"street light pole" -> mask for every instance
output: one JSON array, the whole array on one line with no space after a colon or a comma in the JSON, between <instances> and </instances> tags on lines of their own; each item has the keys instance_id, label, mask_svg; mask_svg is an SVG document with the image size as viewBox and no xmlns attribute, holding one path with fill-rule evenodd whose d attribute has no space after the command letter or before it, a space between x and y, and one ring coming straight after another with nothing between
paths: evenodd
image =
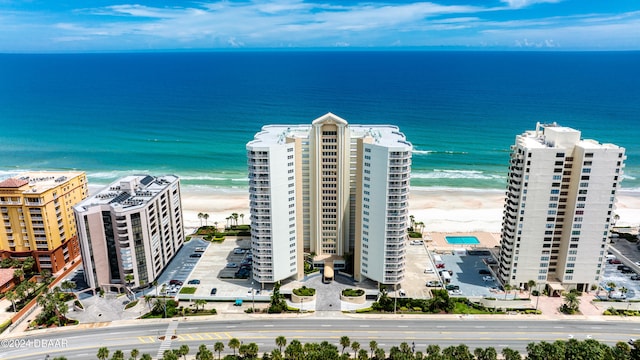
<instances>
[{"instance_id":1,"label":"street light pole","mask_svg":"<svg viewBox=\"0 0 640 360\"><path fill-rule=\"evenodd\" d=\"M538 309L538 304L540 295L539 284L537 284L536 289L537 287L537 291L536 306L535 308L536 314Z\"/></svg>"},{"instance_id":2,"label":"street light pole","mask_svg":"<svg viewBox=\"0 0 640 360\"><path fill-rule=\"evenodd\" d=\"M255 289L252 288L252 313L255 312Z\"/></svg>"}]
</instances>

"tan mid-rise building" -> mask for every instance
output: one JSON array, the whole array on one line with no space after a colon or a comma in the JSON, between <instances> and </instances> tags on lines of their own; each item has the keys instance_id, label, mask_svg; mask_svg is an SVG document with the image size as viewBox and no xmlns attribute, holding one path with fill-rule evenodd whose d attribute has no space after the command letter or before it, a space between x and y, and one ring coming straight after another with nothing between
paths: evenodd
<instances>
[{"instance_id":1,"label":"tan mid-rise building","mask_svg":"<svg viewBox=\"0 0 640 360\"><path fill-rule=\"evenodd\" d=\"M84 172L69 171L65 172L26 172L0 182L0 213L2 217L3 225L0 229L0 259L15 258L22 259L31 256L35 259L39 270L47 269L54 273L62 270L76 259L80 254L76 225L72 207L87 197L88 193L86 176Z\"/></svg>"}]
</instances>

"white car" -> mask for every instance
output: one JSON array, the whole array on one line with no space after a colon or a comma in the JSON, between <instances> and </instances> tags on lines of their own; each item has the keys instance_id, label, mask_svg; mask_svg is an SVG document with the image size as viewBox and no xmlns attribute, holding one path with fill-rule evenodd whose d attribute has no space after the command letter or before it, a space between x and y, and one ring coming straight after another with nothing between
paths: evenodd
<instances>
[{"instance_id":1,"label":"white car","mask_svg":"<svg viewBox=\"0 0 640 360\"><path fill-rule=\"evenodd\" d=\"M428 268L424 270L424 273L427 274L432 274L434 273L434 269L430 268Z\"/></svg>"},{"instance_id":2,"label":"white car","mask_svg":"<svg viewBox=\"0 0 640 360\"><path fill-rule=\"evenodd\" d=\"M495 279L494 277L490 276L483 276L483 281L494 281Z\"/></svg>"}]
</instances>

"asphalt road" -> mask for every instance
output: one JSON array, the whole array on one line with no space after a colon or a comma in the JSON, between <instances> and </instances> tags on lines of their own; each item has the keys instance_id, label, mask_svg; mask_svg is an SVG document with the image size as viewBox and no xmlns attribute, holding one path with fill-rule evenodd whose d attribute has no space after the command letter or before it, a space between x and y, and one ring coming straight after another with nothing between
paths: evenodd
<instances>
[{"instance_id":1,"label":"asphalt road","mask_svg":"<svg viewBox=\"0 0 640 360\"><path fill-rule=\"evenodd\" d=\"M340 337L346 335L359 342L366 349L370 340L376 340L386 351L402 342L415 343L416 350L424 351L428 344L438 344L442 348L463 343L472 348L494 346L499 353L503 347L509 347L524 353L528 342L567 340L570 336L578 340L592 338L610 345L633 338L640 338L640 323L629 321L610 321L602 322L567 320L527 320L518 318L495 320L488 320L471 317L462 317L455 319L407 319L335 318L329 319L314 316L310 317L279 319L272 318L239 320L181 320L147 323L143 321L124 325L113 325L90 329L69 329L25 336L18 339L0 339L0 359L41 359L63 355L69 359L80 359L95 358L98 348L104 346L112 351L123 350L127 356L132 348L137 348L142 353L149 353L155 358L159 351L169 347L176 348L186 343L194 355L199 344L206 344L211 350L216 341L224 342L226 349L222 355L232 353L227 344L229 339L235 337L245 343L256 342L261 352L270 351L275 347L274 339L282 334L289 341L297 339L304 343L328 341L338 346ZM170 344L164 343L158 338L166 333L174 333L175 339Z\"/></svg>"}]
</instances>

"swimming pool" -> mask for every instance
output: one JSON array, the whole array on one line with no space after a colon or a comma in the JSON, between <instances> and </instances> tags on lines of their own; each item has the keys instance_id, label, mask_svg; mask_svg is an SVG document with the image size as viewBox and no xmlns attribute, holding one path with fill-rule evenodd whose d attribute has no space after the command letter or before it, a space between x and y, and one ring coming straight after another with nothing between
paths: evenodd
<instances>
[{"instance_id":1,"label":"swimming pool","mask_svg":"<svg viewBox=\"0 0 640 360\"><path fill-rule=\"evenodd\" d=\"M462 244L467 245L478 244L480 243L478 239L474 236L445 236L445 240L450 244L455 244L457 245Z\"/></svg>"}]
</instances>

